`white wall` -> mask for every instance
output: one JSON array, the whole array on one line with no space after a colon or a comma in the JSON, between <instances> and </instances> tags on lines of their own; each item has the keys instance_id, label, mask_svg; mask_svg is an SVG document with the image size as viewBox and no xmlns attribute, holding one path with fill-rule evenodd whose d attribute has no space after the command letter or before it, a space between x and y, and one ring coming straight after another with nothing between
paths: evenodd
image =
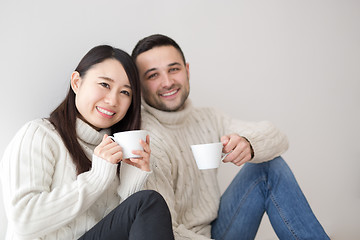
<instances>
[{"instance_id":1,"label":"white wall","mask_svg":"<svg viewBox=\"0 0 360 240\"><path fill-rule=\"evenodd\" d=\"M139 39L153 33L162 33L171 36L181 45L190 64L191 78L191 97L196 105L210 105L222 108L225 112L244 120L271 120L288 135L291 147L284 156L293 170L315 213L333 239L355 239L360 236L358 224L360 213L360 152L359 144L360 126L360 0L310 0L296 1L292 0L224 1L198 0L168 1L164 0L102 1L14 1L2 0L0 4L0 28L1 124L0 155L19 127L27 121L40 117L45 117L63 98L68 86L69 76L82 56L92 47L99 44L110 44L130 52ZM230 165L224 165L220 170L219 180L223 190L239 169ZM266 219L256 239L276 239ZM4 237L6 223L4 211L0 208L0 239Z\"/></svg>"}]
</instances>

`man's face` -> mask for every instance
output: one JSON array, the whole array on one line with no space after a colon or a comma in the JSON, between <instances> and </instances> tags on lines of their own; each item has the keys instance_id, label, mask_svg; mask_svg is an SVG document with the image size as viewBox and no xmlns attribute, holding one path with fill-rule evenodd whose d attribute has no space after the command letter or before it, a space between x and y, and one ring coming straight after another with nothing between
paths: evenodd
<instances>
[{"instance_id":1,"label":"man's face","mask_svg":"<svg viewBox=\"0 0 360 240\"><path fill-rule=\"evenodd\" d=\"M176 111L182 109L183 105L189 94L189 65L184 63L183 59L179 51L172 46L163 46L159 47L156 47L140 54L136 59L136 64L138 68L141 84L142 96L146 103L155 108L164 111Z\"/></svg>"}]
</instances>

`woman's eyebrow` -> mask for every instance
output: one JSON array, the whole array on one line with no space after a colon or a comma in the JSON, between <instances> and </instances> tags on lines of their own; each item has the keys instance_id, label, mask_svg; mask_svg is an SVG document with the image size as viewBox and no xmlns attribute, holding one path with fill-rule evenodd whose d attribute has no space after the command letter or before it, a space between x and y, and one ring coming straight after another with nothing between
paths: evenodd
<instances>
[{"instance_id":1,"label":"woman's eyebrow","mask_svg":"<svg viewBox=\"0 0 360 240\"><path fill-rule=\"evenodd\" d=\"M115 82L115 80L109 77L101 76L99 76L99 78L113 82ZM131 85L125 84L126 85L122 85L125 87L131 89Z\"/></svg>"},{"instance_id":2,"label":"woman's eyebrow","mask_svg":"<svg viewBox=\"0 0 360 240\"><path fill-rule=\"evenodd\" d=\"M99 78L110 81L114 82L114 80L112 78L103 76L99 76Z\"/></svg>"}]
</instances>

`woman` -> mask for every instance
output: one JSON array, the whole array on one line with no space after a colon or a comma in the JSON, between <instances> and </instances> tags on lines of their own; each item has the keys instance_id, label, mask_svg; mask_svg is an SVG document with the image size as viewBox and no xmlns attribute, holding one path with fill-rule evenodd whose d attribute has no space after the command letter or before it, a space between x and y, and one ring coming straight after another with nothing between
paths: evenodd
<instances>
[{"instance_id":1,"label":"woman","mask_svg":"<svg viewBox=\"0 0 360 240\"><path fill-rule=\"evenodd\" d=\"M91 49L83 58L71 76L71 82L68 94L62 103L53 111L48 119L38 119L25 124L14 137L5 151L1 164L4 202L8 220L7 239L79 239L169 239L173 239L170 214L167 205L161 196L153 191L139 191L150 173L149 162L150 155L149 136L147 136L146 142L142 141L143 151L133 151L142 158L134 159L122 159L122 149L107 136L119 131L140 129L140 94L137 70L129 55L123 51L103 44Z\"/></svg>"}]
</instances>

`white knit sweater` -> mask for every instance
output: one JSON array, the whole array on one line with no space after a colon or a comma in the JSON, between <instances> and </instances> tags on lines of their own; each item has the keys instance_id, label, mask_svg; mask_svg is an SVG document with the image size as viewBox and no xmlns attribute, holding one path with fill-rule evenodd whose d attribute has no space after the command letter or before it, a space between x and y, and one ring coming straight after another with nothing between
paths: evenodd
<instances>
[{"instance_id":1,"label":"white knit sweater","mask_svg":"<svg viewBox=\"0 0 360 240\"><path fill-rule=\"evenodd\" d=\"M93 161L91 170L77 176L75 166L59 134L48 120L38 119L25 124L13 138L5 151L1 163L1 176L4 202L8 223L6 239L49 239L53 240L62 239L77 239L93 226L131 194L141 189L149 173L122 162L120 172L120 180L117 174L117 166L93 155L93 150L101 141L105 133L109 134L109 130L97 131L82 121L78 119L76 125L76 130L79 137L78 140L88 156Z\"/></svg>"},{"instance_id":2,"label":"white knit sweater","mask_svg":"<svg viewBox=\"0 0 360 240\"><path fill-rule=\"evenodd\" d=\"M143 119L142 127L150 131L152 155L151 161L153 174L149 177L145 187L159 191L165 198L169 206L172 216L174 233L177 240L184 239L198 240L203 239L209 239L211 234L211 222L216 218L220 199L220 194L216 169L206 170L198 170L189 145L205 143L219 142L222 135L236 133L247 138L254 149L254 157L252 162L257 163L270 160L280 155L288 149L288 142L286 136L282 133L269 122L242 122L229 118L210 108L194 108L188 99L183 110L176 112L165 112L152 108L143 101L142 119Z\"/></svg>"}]
</instances>

